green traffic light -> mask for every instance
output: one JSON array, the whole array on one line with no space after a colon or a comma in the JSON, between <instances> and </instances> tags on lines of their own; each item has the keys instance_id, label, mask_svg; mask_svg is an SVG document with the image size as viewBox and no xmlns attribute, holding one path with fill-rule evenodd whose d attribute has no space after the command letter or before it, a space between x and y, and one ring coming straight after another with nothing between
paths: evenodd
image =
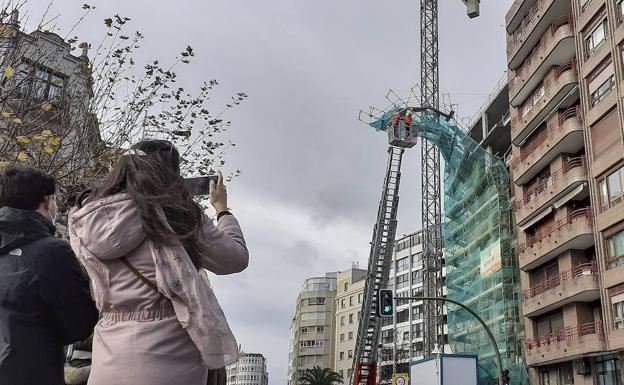
<instances>
[{"instance_id":1,"label":"green traffic light","mask_svg":"<svg viewBox=\"0 0 624 385\"><path fill-rule=\"evenodd\" d=\"M388 305L384 307L384 312L388 313L391 312L392 308L392 307Z\"/></svg>"}]
</instances>

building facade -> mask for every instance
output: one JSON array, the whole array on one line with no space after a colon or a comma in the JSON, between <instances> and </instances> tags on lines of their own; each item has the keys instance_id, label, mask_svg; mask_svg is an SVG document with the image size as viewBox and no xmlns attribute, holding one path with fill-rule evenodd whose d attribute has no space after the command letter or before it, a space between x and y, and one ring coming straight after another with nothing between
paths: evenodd
<instances>
[{"instance_id":1,"label":"building facade","mask_svg":"<svg viewBox=\"0 0 624 385\"><path fill-rule=\"evenodd\" d=\"M510 164L515 197L514 210L518 243L516 247L521 275L523 312L526 337L524 348L531 384L623 384L621 352L624 348L624 266L624 208L621 204L624 187L623 96L624 2L620 0L531 0L514 2L506 17L508 70L512 149Z\"/></svg>"},{"instance_id":2,"label":"building facade","mask_svg":"<svg viewBox=\"0 0 624 385\"><path fill-rule=\"evenodd\" d=\"M352 269L339 273L337 279L337 289L335 309L336 309L335 322L335 335L334 346L335 346L333 370L340 374L344 378L347 383L351 377L357 337L367 271L353 266Z\"/></svg>"},{"instance_id":3,"label":"building facade","mask_svg":"<svg viewBox=\"0 0 624 385\"><path fill-rule=\"evenodd\" d=\"M424 322L423 317L424 305L423 301L397 300L394 318L383 318L380 337L379 358L379 384L389 384L394 373L409 373L409 367L410 363L424 358ZM389 279L388 288L395 290L395 297L423 296L423 288L422 236L420 231L396 239ZM447 345L444 352L450 352ZM447 330L445 325L444 329L446 334Z\"/></svg>"},{"instance_id":4,"label":"building facade","mask_svg":"<svg viewBox=\"0 0 624 385\"><path fill-rule=\"evenodd\" d=\"M335 361L334 357L335 323L335 305L338 273L327 273L325 277L319 277L306 279L298 296L295 314L291 326L289 357L288 385L300 384L299 379L307 370L317 366L324 368L333 368Z\"/></svg>"},{"instance_id":5,"label":"building facade","mask_svg":"<svg viewBox=\"0 0 624 385\"><path fill-rule=\"evenodd\" d=\"M227 385L268 385L268 380L267 363L266 359L262 354L256 353L246 353L242 350L239 354L239 358L238 362L226 367L227 379Z\"/></svg>"}]
</instances>

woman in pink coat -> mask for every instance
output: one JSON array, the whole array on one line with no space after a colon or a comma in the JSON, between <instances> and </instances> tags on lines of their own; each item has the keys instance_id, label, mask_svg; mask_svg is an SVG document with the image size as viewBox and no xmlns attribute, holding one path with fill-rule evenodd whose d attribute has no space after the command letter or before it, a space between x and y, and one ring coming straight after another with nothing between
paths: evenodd
<instances>
[{"instance_id":1,"label":"woman in pink coat","mask_svg":"<svg viewBox=\"0 0 624 385\"><path fill-rule=\"evenodd\" d=\"M227 209L227 197L221 173L217 183L211 183L210 200L217 212L217 226L204 214L185 187L181 178L179 153L171 143L166 141L142 141L123 156L102 185L84 193L78 199L77 205L70 213L69 224L72 247L90 275L93 294L102 317L95 329L93 341L93 360L89 385L206 385L208 369L216 369L237 361L238 355L237 344L213 292L201 278L198 270L203 268L218 274L232 274L244 270L248 263L248 253L242 232L236 219Z\"/></svg>"}]
</instances>

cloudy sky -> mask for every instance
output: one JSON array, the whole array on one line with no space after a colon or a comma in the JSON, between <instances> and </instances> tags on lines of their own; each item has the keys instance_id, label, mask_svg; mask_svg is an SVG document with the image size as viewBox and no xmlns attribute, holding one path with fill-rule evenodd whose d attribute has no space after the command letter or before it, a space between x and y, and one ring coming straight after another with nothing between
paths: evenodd
<instances>
[{"instance_id":1,"label":"cloudy sky","mask_svg":"<svg viewBox=\"0 0 624 385\"><path fill-rule=\"evenodd\" d=\"M234 122L228 135L238 146L228 154L226 171L241 169L243 174L229 186L230 204L243 225L251 252L251 266L242 274L214 279L215 289L239 342L247 351L262 352L268 359L271 385L286 384L289 327L295 307L295 300L304 278L349 268L354 261L365 267L386 161L386 139L357 120L358 111L371 105L386 107L385 95L389 88L407 90L419 80L419 0L91 0L98 9L76 30L82 39L93 40L102 35L102 20L117 13L132 18L132 26L146 35L139 59L169 59L188 44L196 48L196 61L181 74L181 82L191 87L215 77L220 83L217 100L239 90L245 91L250 97L228 117ZM504 16L513 0L482 0L481 17L470 21L460 0L440 0L440 60L441 90L458 103L459 116L469 117L474 115L505 70L505 47ZM405 156L398 235L416 231L420 223L420 160L416 147ZM55 0L50 13L65 30L79 17L82 0ZM49 0L30 0L30 20L36 20Z\"/></svg>"}]
</instances>

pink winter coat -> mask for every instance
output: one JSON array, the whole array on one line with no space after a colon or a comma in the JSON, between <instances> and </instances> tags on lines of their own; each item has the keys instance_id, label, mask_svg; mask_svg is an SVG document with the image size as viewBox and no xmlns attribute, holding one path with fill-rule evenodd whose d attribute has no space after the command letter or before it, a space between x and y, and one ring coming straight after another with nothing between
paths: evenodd
<instances>
[{"instance_id":1,"label":"pink winter coat","mask_svg":"<svg viewBox=\"0 0 624 385\"><path fill-rule=\"evenodd\" d=\"M146 238L136 206L128 194L118 194L108 197L90 201L81 208L71 210L69 217L69 228L72 247L89 274L96 303L103 316L94 332L93 361L90 385L113 384L121 385L205 384L207 369L219 368L238 360L238 346L213 292L202 279L182 246L157 247ZM248 253L243 235L237 220L232 216L223 216L216 227L210 219L206 218L199 240L207 251L201 258L201 267L218 274L231 274L244 270L248 263ZM123 256L146 277L157 284L160 294L138 279L119 258Z\"/></svg>"}]
</instances>

